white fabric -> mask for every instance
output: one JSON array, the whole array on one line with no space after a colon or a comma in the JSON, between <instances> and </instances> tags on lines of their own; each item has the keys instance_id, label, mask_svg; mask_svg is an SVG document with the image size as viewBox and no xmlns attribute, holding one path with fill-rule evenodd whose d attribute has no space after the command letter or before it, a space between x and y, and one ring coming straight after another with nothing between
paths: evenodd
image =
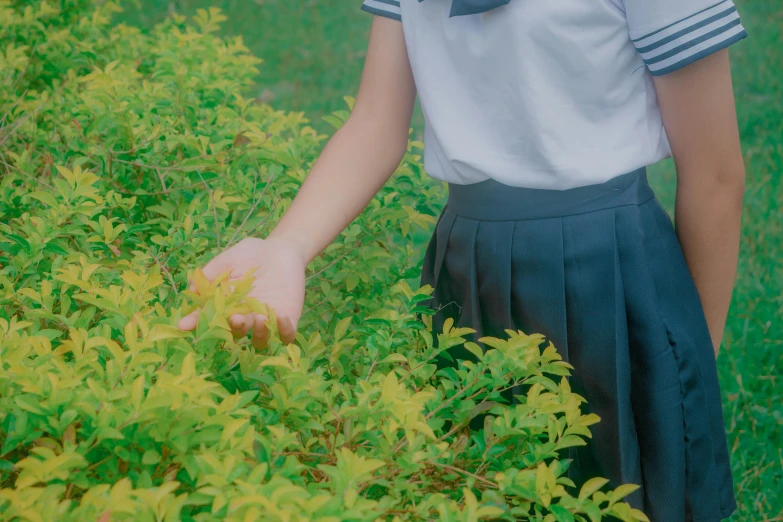
<instances>
[{"instance_id":1,"label":"white fabric","mask_svg":"<svg viewBox=\"0 0 783 522\"><path fill-rule=\"evenodd\" d=\"M695 0L512 0L509 4L481 14L449 18L450 0L364 0L363 10L401 20L409 56L425 121L424 167L435 178L457 184L471 184L491 178L508 185L553 189L566 189L604 181L671 156L652 81L652 74L667 74L746 36L732 1Z\"/></svg>"}]
</instances>

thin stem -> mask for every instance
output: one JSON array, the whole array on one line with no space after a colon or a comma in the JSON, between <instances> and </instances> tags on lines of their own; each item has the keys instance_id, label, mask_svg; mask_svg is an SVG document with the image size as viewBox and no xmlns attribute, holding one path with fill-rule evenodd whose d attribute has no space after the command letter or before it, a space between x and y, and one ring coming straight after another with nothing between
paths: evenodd
<instances>
[{"instance_id":1,"label":"thin stem","mask_svg":"<svg viewBox=\"0 0 783 522\"><path fill-rule=\"evenodd\" d=\"M115 191L121 194L131 196L146 196L163 195L171 193L177 191L195 187L198 186L203 185L203 182L194 183L180 187L175 187L169 188L165 190L152 192L137 193L115 189ZM115 158L114 161L120 161Z\"/></svg>"},{"instance_id":2,"label":"thin stem","mask_svg":"<svg viewBox=\"0 0 783 522\"><path fill-rule=\"evenodd\" d=\"M148 252L154 259L160 268L167 276L174 290L177 295L179 294L174 278L169 270L160 260L146 243L140 234L136 232L136 235L143 245L144 245Z\"/></svg>"},{"instance_id":3,"label":"thin stem","mask_svg":"<svg viewBox=\"0 0 783 522\"><path fill-rule=\"evenodd\" d=\"M56 89L52 96L43 101L32 111L23 115L12 124L6 134L0 137L0 147L5 144L16 131L28 120L35 116L49 100L56 99L64 88L69 83L66 81ZM4 126L2 130L6 130Z\"/></svg>"},{"instance_id":4,"label":"thin stem","mask_svg":"<svg viewBox=\"0 0 783 522\"><path fill-rule=\"evenodd\" d=\"M497 489L501 489L498 484L480 476L463 469L452 466L445 464L430 461L426 461L427 463L440 468L446 469L453 472L462 474L473 478L488 485Z\"/></svg>"},{"instance_id":5,"label":"thin stem","mask_svg":"<svg viewBox=\"0 0 783 522\"><path fill-rule=\"evenodd\" d=\"M115 158L114 161L120 163L130 165L134 167L140 168L144 168L154 170L159 170L164 172L173 171L180 171L184 169L179 166L167 166L151 165L134 161L120 160L122 159Z\"/></svg>"},{"instance_id":6,"label":"thin stem","mask_svg":"<svg viewBox=\"0 0 783 522\"><path fill-rule=\"evenodd\" d=\"M353 247L352 247L346 252L341 256L335 259L330 263L317 272L307 277L306 280L308 281L314 278L322 273L343 259L354 250L362 244L361 238L356 241Z\"/></svg>"},{"instance_id":7,"label":"thin stem","mask_svg":"<svg viewBox=\"0 0 783 522\"><path fill-rule=\"evenodd\" d=\"M439 411L441 410L453 402L459 397L465 393L477 383L483 374L482 372L469 384L450 398L441 404L427 415L426 418L428 420Z\"/></svg>"},{"instance_id":8,"label":"thin stem","mask_svg":"<svg viewBox=\"0 0 783 522\"><path fill-rule=\"evenodd\" d=\"M220 233L219 224L215 202L214 197L214 192L210 186L206 182L199 171L196 171L204 184L210 195L210 201L211 199L213 213L215 224L215 229L217 245L219 250L222 250Z\"/></svg>"},{"instance_id":9,"label":"thin stem","mask_svg":"<svg viewBox=\"0 0 783 522\"><path fill-rule=\"evenodd\" d=\"M233 243L236 237L245 225L250 217L254 212L256 208L261 202L265 193L271 184L272 178L272 174L270 171L270 175L264 188L261 193L255 200L253 205L246 215L244 219L231 238L228 242L226 247L229 248ZM255 183L254 185L254 194L255 192Z\"/></svg>"}]
</instances>

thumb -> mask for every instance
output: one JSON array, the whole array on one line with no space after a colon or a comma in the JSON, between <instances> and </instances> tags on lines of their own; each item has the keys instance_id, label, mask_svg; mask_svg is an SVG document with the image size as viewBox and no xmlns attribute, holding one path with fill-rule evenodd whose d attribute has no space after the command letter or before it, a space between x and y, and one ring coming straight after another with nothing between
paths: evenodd
<instances>
[{"instance_id":1,"label":"thumb","mask_svg":"<svg viewBox=\"0 0 783 522\"><path fill-rule=\"evenodd\" d=\"M210 260L202 269L205 276L210 282L212 282L225 272L229 271L233 274L234 273L233 266L233 257L229 251L227 250Z\"/></svg>"},{"instance_id":2,"label":"thumb","mask_svg":"<svg viewBox=\"0 0 783 522\"><path fill-rule=\"evenodd\" d=\"M178 326L181 330L188 331L194 330L196 328L198 321L198 315L199 311L197 310L184 317L178 322Z\"/></svg>"}]
</instances>

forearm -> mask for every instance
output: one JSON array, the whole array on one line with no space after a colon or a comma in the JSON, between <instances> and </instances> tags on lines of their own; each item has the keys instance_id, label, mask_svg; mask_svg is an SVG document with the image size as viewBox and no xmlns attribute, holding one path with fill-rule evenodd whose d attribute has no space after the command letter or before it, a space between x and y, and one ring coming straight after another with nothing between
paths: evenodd
<instances>
[{"instance_id":1,"label":"forearm","mask_svg":"<svg viewBox=\"0 0 783 522\"><path fill-rule=\"evenodd\" d=\"M402 139L403 134L373 122L370 118L359 119L352 116L329 141L307 177L288 210L268 238L285 240L295 247L307 264L332 242L366 207L378 191L390 177L398 166L407 146L407 139ZM378 123L389 119L377 118Z\"/></svg>"},{"instance_id":2,"label":"forearm","mask_svg":"<svg viewBox=\"0 0 783 522\"><path fill-rule=\"evenodd\" d=\"M690 184L678 184L675 207L675 227L688 265L699 293L712 339L714 351L717 356L722 339L732 294L737 268L740 237L740 229L744 183L744 174L743 182Z\"/></svg>"}]
</instances>

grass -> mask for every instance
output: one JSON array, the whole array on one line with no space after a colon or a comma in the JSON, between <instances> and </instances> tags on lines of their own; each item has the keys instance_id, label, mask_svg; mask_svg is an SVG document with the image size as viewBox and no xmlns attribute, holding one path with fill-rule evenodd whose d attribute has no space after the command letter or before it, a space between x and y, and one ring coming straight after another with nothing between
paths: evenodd
<instances>
[{"instance_id":1,"label":"grass","mask_svg":"<svg viewBox=\"0 0 783 522\"><path fill-rule=\"evenodd\" d=\"M163 20L171 9L180 14L191 15L199 8L220 7L230 20L223 24L223 33L229 35L241 35L245 43L255 55L263 59L255 95L280 109L302 111L313 121L313 127L324 132L334 130L320 118L335 110L347 108L342 96L356 94L361 75L372 16L359 9L362 1L348 0L178 0L169 2L158 0L126 0L124 20L129 23L148 27ZM418 133L423 131L423 118L417 105L413 126Z\"/></svg>"},{"instance_id":2,"label":"grass","mask_svg":"<svg viewBox=\"0 0 783 522\"><path fill-rule=\"evenodd\" d=\"M779 0L736 0L750 37L731 49L739 123L747 169L747 183L739 269L722 348L718 361L724 400L724 409L739 508L731 520L736 522L783 521L783 395L783 189L780 184L783 162L783 2ZM320 131L329 129L320 116L345 107L342 96L355 93L359 81L371 16L359 10L360 0L180 0L169 4L156 0L140 0L137 7L130 6L125 16L129 22L148 26L162 19L170 8L184 14L191 14L199 7L218 6L230 17L223 32L242 35L247 46L264 61L255 95L281 109L304 111ZM650 168L650 182L669 213L673 215L676 174L671 159ZM418 107L413 124L415 134L422 135L422 116Z\"/></svg>"}]
</instances>

